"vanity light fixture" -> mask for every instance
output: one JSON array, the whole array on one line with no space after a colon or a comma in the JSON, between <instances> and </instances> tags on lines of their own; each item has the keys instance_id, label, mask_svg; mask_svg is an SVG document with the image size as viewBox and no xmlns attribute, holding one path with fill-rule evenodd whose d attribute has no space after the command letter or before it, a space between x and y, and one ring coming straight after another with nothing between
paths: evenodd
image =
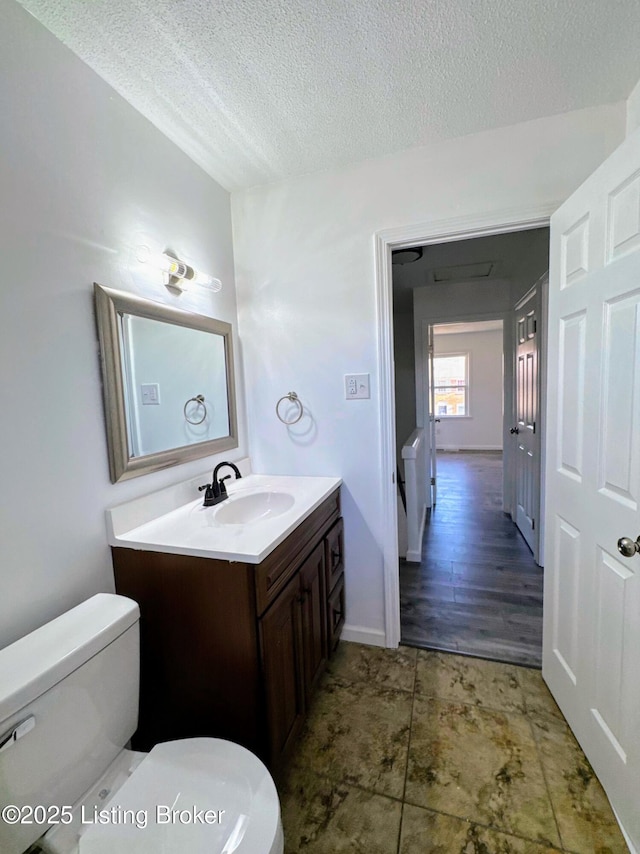
<instances>
[{"instance_id":1,"label":"vanity light fixture","mask_svg":"<svg viewBox=\"0 0 640 854\"><path fill-rule=\"evenodd\" d=\"M191 282L214 292L219 292L222 287L221 281L208 274L196 270L185 262L166 253L154 253L145 245L140 245L137 251L137 259L142 263L149 264L161 271L165 277L164 284L168 287L181 292L188 289Z\"/></svg>"}]
</instances>

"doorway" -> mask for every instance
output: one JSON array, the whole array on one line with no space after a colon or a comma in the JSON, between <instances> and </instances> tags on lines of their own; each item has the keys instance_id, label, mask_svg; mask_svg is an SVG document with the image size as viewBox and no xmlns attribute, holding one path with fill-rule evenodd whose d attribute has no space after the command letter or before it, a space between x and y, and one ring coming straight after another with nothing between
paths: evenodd
<instances>
[{"instance_id":1,"label":"doorway","mask_svg":"<svg viewBox=\"0 0 640 854\"><path fill-rule=\"evenodd\" d=\"M444 602L436 600L438 593L449 603L449 629L457 601L459 618L466 620L466 635L470 624L466 599L484 600L481 606L501 614L503 632L492 638L479 610L475 622L481 649L461 648L459 639L445 648L510 661L539 665L542 571L536 566L527 546L503 512L515 510L513 482L514 455L512 446L505 447L505 462L502 466L501 444L512 436L513 391L514 307L548 263L548 232L543 221L522 230L495 230L472 237L458 233L441 243L431 242L412 250L422 259L429 257L429 266L415 264L402 270L405 287L399 290L393 275L393 319L396 342L401 342L401 352L395 351L396 391L407 400L409 388L414 394L414 409L395 399L397 453L404 433L417 426L430 431L429 418L455 422L434 425L441 435L444 426L450 435L437 438L445 453L437 479L439 499L429 510L423 546L430 549L431 570L442 558L447 566L439 565L440 576L417 582L419 571L413 566L413 581L432 593L431 616L445 614ZM457 376L451 381L460 387L448 405L444 397L430 414L425 387L427 370L422 368L416 355L413 383L410 378L408 350L420 351L429 337L422 331L427 319L458 322L481 319L488 325L504 319L505 363L505 419L500 402L490 404L499 421L497 437L463 438L463 422L479 421L480 411L470 412L468 402L462 400L469 377ZM450 502L456 496L462 501L465 491L467 506L497 505L494 552L474 573L493 564L495 569L493 581L485 583L478 577L479 590L463 592L470 579L460 579L461 566L452 567L451 540L465 540L465 564L473 562L473 526L479 523L486 528L475 531L476 540L489 538L488 526L477 518L466 529L461 513ZM533 651L520 641L522 632L511 632L516 657L512 657L504 645L511 630L515 629L514 620L505 618L510 606L514 617L525 603L540 612L534 617L538 624L527 640L535 640ZM412 293L411 336L406 335L407 289ZM415 640L415 624L402 630L402 641ZM456 330L441 327L454 343ZM445 522L447 513L453 527L447 534ZM463 490L456 487L458 477L467 485ZM394 591L387 575L389 601ZM407 615L406 598L403 592L403 615ZM441 624L437 633L444 637ZM444 410L453 409L448 418ZM441 490L447 486L448 498ZM444 548L446 556L437 553Z\"/></svg>"}]
</instances>

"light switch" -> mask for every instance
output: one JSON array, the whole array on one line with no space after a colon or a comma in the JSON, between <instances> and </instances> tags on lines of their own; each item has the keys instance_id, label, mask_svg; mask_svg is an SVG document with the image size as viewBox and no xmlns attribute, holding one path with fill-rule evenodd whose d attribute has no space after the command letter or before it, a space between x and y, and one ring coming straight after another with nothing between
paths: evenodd
<instances>
[{"instance_id":1,"label":"light switch","mask_svg":"<svg viewBox=\"0 0 640 854\"><path fill-rule=\"evenodd\" d=\"M368 372L367 374L359 374L345 375L345 395L346 399L370 399L370 380Z\"/></svg>"},{"instance_id":2,"label":"light switch","mask_svg":"<svg viewBox=\"0 0 640 854\"><path fill-rule=\"evenodd\" d=\"M142 405L160 405L159 383L150 383L148 384L141 384L141 389Z\"/></svg>"}]
</instances>

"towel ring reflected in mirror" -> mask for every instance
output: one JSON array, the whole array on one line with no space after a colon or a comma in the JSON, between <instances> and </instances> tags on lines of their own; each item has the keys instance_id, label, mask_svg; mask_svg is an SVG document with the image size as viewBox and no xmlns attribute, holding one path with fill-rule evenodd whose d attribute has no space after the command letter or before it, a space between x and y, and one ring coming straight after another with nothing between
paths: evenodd
<instances>
[{"instance_id":1,"label":"towel ring reflected in mirror","mask_svg":"<svg viewBox=\"0 0 640 854\"><path fill-rule=\"evenodd\" d=\"M199 425L203 423L207 417L207 409L204 396L205 395L199 394L189 399L185 402L183 410L185 419L189 424L195 425ZM189 417L187 410L190 403L196 404L196 408L202 408L202 418L195 420Z\"/></svg>"}]
</instances>

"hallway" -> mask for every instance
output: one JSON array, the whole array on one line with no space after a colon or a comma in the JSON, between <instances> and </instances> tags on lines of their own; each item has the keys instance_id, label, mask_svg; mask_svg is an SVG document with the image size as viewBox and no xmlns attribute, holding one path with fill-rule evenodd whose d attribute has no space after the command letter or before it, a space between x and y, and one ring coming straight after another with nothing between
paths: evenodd
<instances>
[{"instance_id":1,"label":"hallway","mask_svg":"<svg viewBox=\"0 0 640 854\"><path fill-rule=\"evenodd\" d=\"M422 648L451 651L506 662L536 667L541 667L543 570L536 565L529 549L512 521L502 510L502 452L497 452L438 453L438 495L435 510L429 513L424 532L421 564L400 562L401 623L402 643Z\"/></svg>"}]
</instances>

